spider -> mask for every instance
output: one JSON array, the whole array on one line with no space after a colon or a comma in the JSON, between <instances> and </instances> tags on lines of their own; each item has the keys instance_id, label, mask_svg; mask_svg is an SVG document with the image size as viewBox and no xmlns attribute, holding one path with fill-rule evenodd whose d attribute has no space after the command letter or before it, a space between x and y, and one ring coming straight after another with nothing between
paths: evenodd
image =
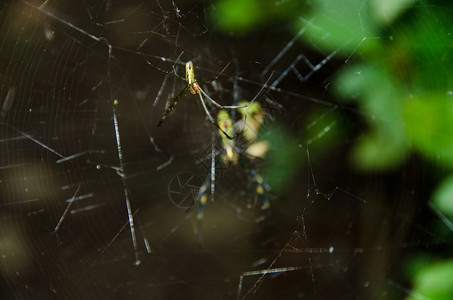
<instances>
[{"instance_id":1,"label":"spider","mask_svg":"<svg viewBox=\"0 0 453 300\"><path fill-rule=\"evenodd\" d=\"M238 110L241 115L241 119L234 123L229 113L225 110L220 110L217 117L217 123L221 140L222 149L220 155L220 163L225 166L237 165L239 163L242 168L254 183L256 193L261 201L261 210L269 209L270 205L265 193L270 191L270 187L259 173L251 167L255 158L263 158L267 153L269 146L266 141L256 141L259 129L264 119L264 111L258 102L241 102ZM199 189L196 200L198 207L197 215L199 240L200 248L202 245L202 223L204 215L204 210L208 197L206 192L211 181L211 197L214 191L213 182L215 179L215 153L213 148L211 173ZM227 138L227 136L234 135L235 130L244 137L245 149L236 145L236 140Z\"/></svg>"},{"instance_id":2,"label":"spider","mask_svg":"<svg viewBox=\"0 0 453 300\"><path fill-rule=\"evenodd\" d=\"M216 123L208 110L203 96L207 98L213 105L220 109L233 109L246 108L249 104L226 106L220 104L214 100L203 90L198 82L195 77L194 70L194 66L192 61L188 61L185 65L185 80L187 84L173 99L172 103L170 105L165 111L156 126L161 126L161 125L167 117L167 116L177 105L179 100L183 98L187 94L188 90L191 94L198 94L201 103L205 113L207 117L213 126L217 127L228 139L233 139L232 135L230 135L226 132ZM145 58L146 62L156 68L168 74L174 75L181 79L177 74L161 69L155 66ZM217 79L223 71L221 71L217 77L212 80L203 82L203 84L208 84Z\"/></svg>"}]
</instances>

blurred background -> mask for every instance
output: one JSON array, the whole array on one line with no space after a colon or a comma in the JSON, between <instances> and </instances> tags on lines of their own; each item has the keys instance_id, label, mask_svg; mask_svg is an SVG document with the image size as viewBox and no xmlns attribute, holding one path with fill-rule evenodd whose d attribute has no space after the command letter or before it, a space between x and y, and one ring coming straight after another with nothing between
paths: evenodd
<instances>
[{"instance_id":1,"label":"blurred background","mask_svg":"<svg viewBox=\"0 0 453 300\"><path fill-rule=\"evenodd\" d=\"M298 0L134 1L15 0L0 3L0 126L1 130L0 187L0 282L2 299L444 299L453 299L453 173L452 5L447 1L379 0L302 1ZM198 95L186 92L185 63L191 60L209 112L215 120L220 109L211 104L206 95L223 105L236 105L245 100L261 104L258 112L231 110L238 164L224 162L225 140L208 120ZM255 139L248 141L243 128L259 116ZM206 189L202 223L197 218L202 185ZM159 127L155 125L177 96L178 104ZM250 156L254 145L260 145L260 155Z\"/></svg>"}]
</instances>

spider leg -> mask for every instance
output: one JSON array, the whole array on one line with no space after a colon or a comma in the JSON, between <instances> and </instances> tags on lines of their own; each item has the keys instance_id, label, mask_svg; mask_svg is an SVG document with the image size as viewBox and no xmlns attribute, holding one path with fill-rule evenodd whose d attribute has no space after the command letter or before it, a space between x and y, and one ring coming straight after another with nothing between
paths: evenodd
<instances>
[{"instance_id":1,"label":"spider leg","mask_svg":"<svg viewBox=\"0 0 453 300\"><path fill-rule=\"evenodd\" d=\"M271 189L269 185L265 182L263 178L255 169L251 168L250 167L249 163L243 162L242 164L245 170L250 176L255 184L256 189L256 193L258 196L261 202L261 209L265 210L270 208L270 203L266 195L266 192L269 192Z\"/></svg>"},{"instance_id":2,"label":"spider leg","mask_svg":"<svg viewBox=\"0 0 453 300\"><path fill-rule=\"evenodd\" d=\"M185 80L185 78L181 76L180 76L176 73L174 66L173 68L174 70L171 72L161 68L155 65L148 60L144 54L145 53L141 53L148 65L150 65L156 69L165 73L169 75L171 75L177 77L177 78ZM182 52L178 58L177 57L176 63L179 59L179 58L182 54Z\"/></svg>"},{"instance_id":3,"label":"spider leg","mask_svg":"<svg viewBox=\"0 0 453 300\"><path fill-rule=\"evenodd\" d=\"M214 100L203 91L204 90L200 88L200 92L207 98L210 100L212 104L221 109L233 109L244 108L249 106L251 102L247 104L242 105L226 106L221 105Z\"/></svg>"},{"instance_id":4,"label":"spider leg","mask_svg":"<svg viewBox=\"0 0 453 300\"><path fill-rule=\"evenodd\" d=\"M197 217L198 227L198 240L200 249L202 248L203 242L203 233L202 228L203 228L202 224L204 215L204 210L207 200L208 197L206 193L211 177L209 173L204 182L200 188L197 194L197 198L196 199L198 203Z\"/></svg>"},{"instance_id":5,"label":"spider leg","mask_svg":"<svg viewBox=\"0 0 453 300\"><path fill-rule=\"evenodd\" d=\"M214 120L208 110L204 101L201 93L198 93L200 101L206 114L208 118L211 123L212 124L222 132L227 138L232 139L234 139L224 131ZM202 91L201 88L200 91ZM204 92L203 95L205 95Z\"/></svg>"},{"instance_id":6,"label":"spider leg","mask_svg":"<svg viewBox=\"0 0 453 300\"><path fill-rule=\"evenodd\" d=\"M253 169L249 171L251 172L250 173L256 186L256 192L261 201L262 204L261 209L267 209L270 207L270 203L266 196L265 192L266 192L270 191L270 187L264 180L261 175L260 175Z\"/></svg>"},{"instance_id":7,"label":"spider leg","mask_svg":"<svg viewBox=\"0 0 453 300\"><path fill-rule=\"evenodd\" d=\"M215 141L215 136L217 136L213 133L212 133L211 152L211 199L212 203L214 201L215 187L215 180L216 164L216 160Z\"/></svg>"},{"instance_id":8,"label":"spider leg","mask_svg":"<svg viewBox=\"0 0 453 300\"><path fill-rule=\"evenodd\" d=\"M157 124L157 126L159 126L163 123L167 116L174 108L178 103L178 102L187 92L191 86L192 85L187 85L174 99L170 106L169 106L163 114L160 120Z\"/></svg>"},{"instance_id":9,"label":"spider leg","mask_svg":"<svg viewBox=\"0 0 453 300\"><path fill-rule=\"evenodd\" d=\"M198 232L199 244L200 250L203 245L202 224L204 213L204 208L206 204L207 200L207 195L206 193L210 182L211 192L211 201L214 201L215 185L215 168L216 158L214 138L215 135L213 134L212 148L211 159L211 165L210 174L208 174L204 182L200 188L197 194L196 202L198 202L197 221L198 219Z\"/></svg>"},{"instance_id":10,"label":"spider leg","mask_svg":"<svg viewBox=\"0 0 453 300\"><path fill-rule=\"evenodd\" d=\"M218 73L216 77L210 80L202 82L204 83L202 84L208 84L212 83L212 82L217 80L224 72L229 66L231 63L232 62L228 62L222 70Z\"/></svg>"}]
</instances>

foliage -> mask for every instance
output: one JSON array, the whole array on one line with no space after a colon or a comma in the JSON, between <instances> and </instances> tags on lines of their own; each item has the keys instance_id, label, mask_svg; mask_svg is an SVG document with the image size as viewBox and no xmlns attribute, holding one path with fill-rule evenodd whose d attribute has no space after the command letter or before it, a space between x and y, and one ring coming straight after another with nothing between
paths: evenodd
<instances>
[{"instance_id":1,"label":"foliage","mask_svg":"<svg viewBox=\"0 0 453 300\"><path fill-rule=\"evenodd\" d=\"M255 0L219 0L211 16L212 22L218 25L221 30L228 33L233 32L236 34L245 33L263 26L269 26L273 23L279 21L284 21L296 18L302 10L303 6L303 1L293 1Z\"/></svg>"},{"instance_id":2,"label":"foliage","mask_svg":"<svg viewBox=\"0 0 453 300\"><path fill-rule=\"evenodd\" d=\"M346 66L336 75L335 90L344 101L358 105L364 116L369 129L352 150L351 158L355 166L364 171L382 172L400 166L410 154L416 153L443 167L453 169L453 93L451 88L453 81L453 38L451 34L453 6L447 2L432 4L413 0L341 0L337 1L325 0L316 1L308 8L296 5L296 1L220 0L214 17L222 30L245 32L265 23L269 24L285 18L293 24L294 32L299 32L300 28L306 27L306 31L302 36L307 45L313 44L325 51L336 51L345 57ZM413 278L414 292L430 299L451 299L453 292L452 288L453 268L451 260L423 264ZM449 177L440 184L432 199L432 205L448 218L453 218L453 177ZM287 168L291 164L282 160L279 164ZM285 134L270 135L275 139ZM276 145L283 141L270 141ZM279 159L277 155L271 159Z\"/></svg>"},{"instance_id":3,"label":"foliage","mask_svg":"<svg viewBox=\"0 0 453 300\"><path fill-rule=\"evenodd\" d=\"M453 292L453 260L448 260L446 261L441 261L428 264L419 269L415 274L413 281L415 293L413 293L406 299L410 300L415 299L419 299L422 294L424 299L438 300L451 299Z\"/></svg>"}]
</instances>

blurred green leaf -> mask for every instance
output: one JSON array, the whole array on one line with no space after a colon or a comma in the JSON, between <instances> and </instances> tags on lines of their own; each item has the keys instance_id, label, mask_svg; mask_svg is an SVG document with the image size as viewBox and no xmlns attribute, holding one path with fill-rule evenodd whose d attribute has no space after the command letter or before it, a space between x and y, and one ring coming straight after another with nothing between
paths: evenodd
<instances>
[{"instance_id":1,"label":"blurred green leaf","mask_svg":"<svg viewBox=\"0 0 453 300\"><path fill-rule=\"evenodd\" d=\"M256 0L223 0L218 2L213 19L224 31L243 32L249 30L258 24L264 16L260 6L260 1Z\"/></svg>"},{"instance_id":2,"label":"blurred green leaf","mask_svg":"<svg viewBox=\"0 0 453 300\"><path fill-rule=\"evenodd\" d=\"M285 23L292 22L303 14L305 4L301 1L289 1L267 0L219 0L214 8L211 12L211 21L219 26L220 30L226 32L245 33L259 27L262 29L271 27L276 22L281 21Z\"/></svg>"},{"instance_id":3,"label":"blurred green leaf","mask_svg":"<svg viewBox=\"0 0 453 300\"><path fill-rule=\"evenodd\" d=\"M295 177L296 172L301 169L305 152L302 148L300 148L295 138L291 136L283 129L279 127L273 127L267 132L266 139L270 145L269 153L267 155L265 168L263 172L263 176L267 182L275 192L283 192Z\"/></svg>"},{"instance_id":4,"label":"blurred green leaf","mask_svg":"<svg viewBox=\"0 0 453 300\"><path fill-rule=\"evenodd\" d=\"M358 169L367 170L374 170L378 171L391 169L399 166L401 161L405 158L406 152L405 146L401 143L394 143L385 137L378 134L367 134L354 148L352 154L353 163Z\"/></svg>"},{"instance_id":5,"label":"blurred green leaf","mask_svg":"<svg viewBox=\"0 0 453 300\"><path fill-rule=\"evenodd\" d=\"M371 0L371 6L375 16L379 23L384 24L389 24L401 14L417 0Z\"/></svg>"},{"instance_id":6,"label":"blurred green leaf","mask_svg":"<svg viewBox=\"0 0 453 300\"><path fill-rule=\"evenodd\" d=\"M444 180L436 190L433 196L432 200L434 205L443 213L449 217L453 219L453 175Z\"/></svg>"},{"instance_id":7,"label":"blurred green leaf","mask_svg":"<svg viewBox=\"0 0 453 300\"><path fill-rule=\"evenodd\" d=\"M453 260L445 261L431 264L421 269L414 277L414 286L411 295L406 299L419 299L442 300L453 299Z\"/></svg>"},{"instance_id":8,"label":"blurred green leaf","mask_svg":"<svg viewBox=\"0 0 453 300\"><path fill-rule=\"evenodd\" d=\"M350 53L354 51L364 37L377 35L376 27L370 14L369 3L361 0L345 0L339 1L321 0L314 2L315 6L309 14L305 14L304 18L296 29L297 31L301 28L307 27L306 32L302 37L309 43L314 43L326 50L332 51L340 49L346 53Z\"/></svg>"},{"instance_id":9,"label":"blurred green leaf","mask_svg":"<svg viewBox=\"0 0 453 300\"><path fill-rule=\"evenodd\" d=\"M339 95L343 97L345 101L349 101L354 100L359 102L366 114L380 118L393 123L397 122L401 122L401 106L402 96L395 79L383 67L365 63L352 67L346 68L339 74L336 89ZM386 122L380 124L386 126ZM391 127L395 127L392 123Z\"/></svg>"},{"instance_id":10,"label":"blurred green leaf","mask_svg":"<svg viewBox=\"0 0 453 300\"><path fill-rule=\"evenodd\" d=\"M404 107L404 116L406 123L407 133L412 143L421 153L453 168L453 105L445 95L433 94L425 94L405 102Z\"/></svg>"},{"instance_id":11,"label":"blurred green leaf","mask_svg":"<svg viewBox=\"0 0 453 300\"><path fill-rule=\"evenodd\" d=\"M433 263L434 259L433 256L428 256L424 254L418 254L414 256L409 256L404 258L404 266L402 270L404 274L404 277L410 280L412 280L413 279L415 274L417 274L421 271L426 267Z\"/></svg>"},{"instance_id":12,"label":"blurred green leaf","mask_svg":"<svg viewBox=\"0 0 453 300\"><path fill-rule=\"evenodd\" d=\"M339 74L336 87L338 93L347 101L353 100L358 101L365 114L371 116L369 120L370 132L359 141L352 153L354 162L357 167L368 170L379 170L388 169L399 165L401 161L405 158L407 151L407 140L404 127L404 121L402 118L402 96L399 90L394 84L395 80L384 69L377 66L364 63L356 66L347 68Z\"/></svg>"},{"instance_id":13,"label":"blurred green leaf","mask_svg":"<svg viewBox=\"0 0 453 300\"><path fill-rule=\"evenodd\" d=\"M394 30L390 31L392 38L392 42L387 44L387 48L385 56L391 59L387 63L388 67L406 83L405 87L413 87L418 91L430 91L435 90L444 92L452 86L453 82L453 76L451 70L453 63L453 53L452 49L453 41L451 30L453 23L451 19L452 9L444 6L441 10L423 10L415 12L401 25Z\"/></svg>"},{"instance_id":14,"label":"blurred green leaf","mask_svg":"<svg viewBox=\"0 0 453 300\"><path fill-rule=\"evenodd\" d=\"M347 68L340 73L336 86L337 92L346 100L358 102L365 115L372 116L367 120L370 127L368 135L360 141L353 153L355 163L365 169L385 169L396 165L403 160L408 151L408 140L420 152L443 163L453 166L453 115L451 102L446 97L448 89L453 83L452 69L453 60L451 48L453 44L453 40L450 33L451 21L444 18L449 14L433 14L434 10L413 12L401 25L393 27L390 31L391 40L376 40L374 45L361 52L364 62ZM382 2L379 4L393 6L397 10L405 7Z\"/></svg>"}]
</instances>

